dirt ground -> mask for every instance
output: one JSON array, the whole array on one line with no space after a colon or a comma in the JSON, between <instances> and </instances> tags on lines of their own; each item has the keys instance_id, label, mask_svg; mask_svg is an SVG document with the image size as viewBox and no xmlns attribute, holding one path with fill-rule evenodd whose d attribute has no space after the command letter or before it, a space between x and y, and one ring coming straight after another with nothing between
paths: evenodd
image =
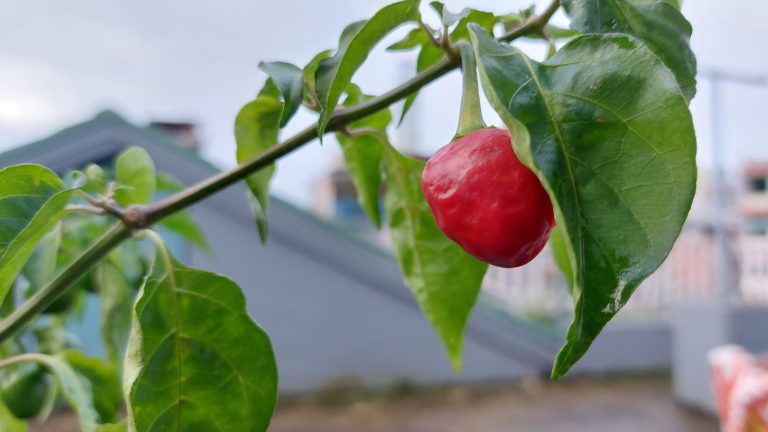
<instances>
[{"instance_id":1,"label":"dirt ground","mask_svg":"<svg viewBox=\"0 0 768 432\"><path fill-rule=\"evenodd\" d=\"M533 380L517 385L484 387L419 390L402 387L386 393L370 394L338 389L310 397L281 402L269 430L275 432L532 432L715 432L719 430L715 419L680 407L673 402L668 378L662 377L634 377L626 378L575 380L555 383ZM32 427L31 432L73 432L77 430L70 414L56 413L45 426Z\"/></svg>"}]
</instances>

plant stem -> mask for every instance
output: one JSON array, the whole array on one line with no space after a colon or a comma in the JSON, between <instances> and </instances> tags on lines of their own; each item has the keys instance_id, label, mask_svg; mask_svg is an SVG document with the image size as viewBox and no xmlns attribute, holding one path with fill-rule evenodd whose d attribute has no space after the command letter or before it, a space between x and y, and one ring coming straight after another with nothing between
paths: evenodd
<instances>
[{"instance_id":1,"label":"plant stem","mask_svg":"<svg viewBox=\"0 0 768 432\"><path fill-rule=\"evenodd\" d=\"M114 226L50 282L0 322L0 342L6 340L59 297L73 284L105 257L112 249L129 237L134 229L146 227L213 194L271 164L279 158L293 151L317 137L317 124L315 123L279 144L266 150L248 161L230 170L222 172L167 198L151 205L131 208L142 213L141 217L131 219L139 222L135 224L124 218ZM329 122L326 132L341 130L345 125L374 113L409 95L456 68L459 62L445 55L441 60L401 85L383 94L351 107L335 112ZM542 29L561 5L559 0L554 0L544 12L498 38L499 41L510 41Z\"/></svg>"},{"instance_id":2,"label":"plant stem","mask_svg":"<svg viewBox=\"0 0 768 432\"><path fill-rule=\"evenodd\" d=\"M131 229L121 222L117 222L81 255L60 273L50 282L38 291L18 308L0 322L0 341L4 341L18 330L28 321L43 311L64 293L67 289L81 278L99 262L115 247L130 236Z\"/></svg>"},{"instance_id":3,"label":"plant stem","mask_svg":"<svg viewBox=\"0 0 768 432\"><path fill-rule=\"evenodd\" d=\"M458 127L457 128L455 139L472 132L486 127L482 115L477 76L477 68L473 50L470 44L466 41L462 40L457 43L462 62L463 89Z\"/></svg>"}]
</instances>

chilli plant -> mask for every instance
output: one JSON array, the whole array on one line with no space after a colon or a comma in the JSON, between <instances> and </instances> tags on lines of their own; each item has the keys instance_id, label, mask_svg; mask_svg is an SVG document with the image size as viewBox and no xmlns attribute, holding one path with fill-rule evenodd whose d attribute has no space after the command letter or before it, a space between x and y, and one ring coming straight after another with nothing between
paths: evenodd
<instances>
[{"instance_id":1,"label":"chilli plant","mask_svg":"<svg viewBox=\"0 0 768 432\"><path fill-rule=\"evenodd\" d=\"M609 320L624 306L640 283L664 262L683 226L694 195L696 140L688 105L695 93L696 62L688 42L692 31L676 0L556 0L538 13L532 8L504 15L471 9L451 13L438 1L422 8L418 0L406 0L386 5L369 19L352 23L342 31L337 49L320 52L302 68L282 61L259 64L268 77L257 97L244 106L234 121L238 166L189 187L157 171L149 155L140 148L126 148L108 168L91 165L61 177L45 167L28 163L0 170L0 351L0 430L26 430L26 418L45 418L62 398L75 410L83 431L264 431L268 427L277 399L278 370L269 337L247 313L242 289L224 276L188 267L174 257L158 232L179 234L202 249L206 239L184 209L237 182L246 181L260 239L267 240L269 186L276 160L330 132L336 135L362 207L374 226L389 225L395 254L404 277L456 369L460 368L463 333L489 263L509 267L527 264L548 241L573 296L574 318L551 374L561 378L581 358ZM456 69L463 71L463 91L456 137L427 163L404 155L391 145L386 134L404 118L421 88ZM352 80L372 49L393 30L410 27L388 51L419 50L415 77L380 95L367 95ZM81 354L65 331L68 320L82 312L86 292L100 295L105 359ZM317 121L291 137L281 137L281 130L301 107L317 115ZM550 46L545 59L533 59L513 43L532 38ZM498 129L485 126L480 110L481 91L504 124ZM551 25L550 18L560 10L571 20L568 30ZM426 24L421 14L434 13L440 26ZM390 105L405 100L395 122Z\"/></svg>"}]
</instances>

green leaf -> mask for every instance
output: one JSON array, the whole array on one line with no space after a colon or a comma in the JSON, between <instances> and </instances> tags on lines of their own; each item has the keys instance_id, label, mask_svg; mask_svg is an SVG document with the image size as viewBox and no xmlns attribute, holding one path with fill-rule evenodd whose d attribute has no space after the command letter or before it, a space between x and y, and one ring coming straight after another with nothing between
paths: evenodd
<instances>
[{"instance_id":1,"label":"green leaf","mask_svg":"<svg viewBox=\"0 0 768 432\"><path fill-rule=\"evenodd\" d=\"M219 275L183 266L161 250L140 293L134 309L134 319L125 366L124 385L132 431L263 431L267 429L277 398L277 373L274 355L268 336L247 314L243 292L235 283Z\"/></svg>"},{"instance_id":2,"label":"green leaf","mask_svg":"<svg viewBox=\"0 0 768 432\"><path fill-rule=\"evenodd\" d=\"M179 235L186 240L200 249L206 252L211 252L211 249L203 231L188 211L179 211L159 221L159 225L164 228ZM163 173L159 173L157 177L158 191L178 192L184 189L184 185L171 175Z\"/></svg>"},{"instance_id":3,"label":"green leaf","mask_svg":"<svg viewBox=\"0 0 768 432\"><path fill-rule=\"evenodd\" d=\"M311 105L320 103L317 95L315 77L318 68L321 61L331 56L331 50L324 50L316 55L304 68L302 72L304 84L304 88L305 102Z\"/></svg>"},{"instance_id":4,"label":"green leaf","mask_svg":"<svg viewBox=\"0 0 768 432\"><path fill-rule=\"evenodd\" d=\"M84 387L92 389L92 403L99 416L99 421L103 423L116 421L118 412L123 402L120 380L117 369L111 365L96 357L89 357L75 350L68 350L58 355L66 361L84 382Z\"/></svg>"},{"instance_id":5,"label":"green leaf","mask_svg":"<svg viewBox=\"0 0 768 432\"><path fill-rule=\"evenodd\" d=\"M385 203L394 250L406 282L414 294L423 311L444 344L455 369L460 370L463 335L472 309L476 301L487 266L469 255L441 232L423 195L421 187L421 177L425 162L405 157L388 145L384 145L384 163L387 187Z\"/></svg>"},{"instance_id":6,"label":"green leaf","mask_svg":"<svg viewBox=\"0 0 768 432\"><path fill-rule=\"evenodd\" d=\"M282 96L284 104L280 122L280 127L284 127L301 105L303 98L303 79L302 70L292 64L284 62L260 62L259 68L270 76Z\"/></svg>"},{"instance_id":7,"label":"green leaf","mask_svg":"<svg viewBox=\"0 0 768 432\"><path fill-rule=\"evenodd\" d=\"M664 261L684 223L694 194L696 177L696 143L690 112L672 73L639 39L623 35L591 35L575 38L545 63L534 62L517 49L495 41L482 29L471 27L485 94L508 128L518 157L536 172L553 199L558 224L567 234L566 244L574 280L575 316L553 370L553 377L562 376L585 352L604 326L628 300L634 289Z\"/></svg>"},{"instance_id":8,"label":"green leaf","mask_svg":"<svg viewBox=\"0 0 768 432\"><path fill-rule=\"evenodd\" d=\"M685 97L689 102L696 94L696 59L689 43L692 31L691 25L674 5L666 1L600 0L564 0L563 5L568 15L572 18L571 27L585 33L626 33L642 39L648 46L673 72Z\"/></svg>"},{"instance_id":9,"label":"green leaf","mask_svg":"<svg viewBox=\"0 0 768 432\"><path fill-rule=\"evenodd\" d=\"M150 202L156 190L156 173L154 164L149 154L143 148L137 147L130 147L124 151L116 158L115 165L115 178L117 187L115 191L115 200L122 206L128 206L132 204L146 204Z\"/></svg>"},{"instance_id":10,"label":"green leaf","mask_svg":"<svg viewBox=\"0 0 768 432\"><path fill-rule=\"evenodd\" d=\"M89 164L84 171L86 178L86 183L83 189L85 192L96 195L101 195L106 191L108 183L108 175L99 165L93 164Z\"/></svg>"},{"instance_id":11,"label":"green leaf","mask_svg":"<svg viewBox=\"0 0 768 432\"><path fill-rule=\"evenodd\" d=\"M111 361L117 364L121 363L127 344L131 321L134 291L130 287L123 274L118 267L109 260L105 260L98 264L94 273L94 279L100 295L101 321L101 331L108 357Z\"/></svg>"},{"instance_id":12,"label":"green leaf","mask_svg":"<svg viewBox=\"0 0 768 432\"><path fill-rule=\"evenodd\" d=\"M421 47L424 44L431 42L425 30L420 27L413 29L407 33L405 37L399 41L387 47L387 51L406 51Z\"/></svg>"},{"instance_id":13,"label":"green leaf","mask_svg":"<svg viewBox=\"0 0 768 432\"><path fill-rule=\"evenodd\" d=\"M124 420L122 422L115 424L102 424L97 427L97 432L129 432L127 424Z\"/></svg>"},{"instance_id":14,"label":"green leaf","mask_svg":"<svg viewBox=\"0 0 768 432\"><path fill-rule=\"evenodd\" d=\"M571 295L574 296L573 288L574 284L573 275L573 270L571 264L571 260L568 254L568 247L566 244L566 239L567 233L563 232L562 225L556 225L552 231L549 241L555 263L565 279L566 287Z\"/></svg>"},{"instance_id":15,"label":"green leaf","mask_svg":"<svg viewBox=\"0 0 768 432\"><path fill-rule=\"evenodd\" d=\"M25 164L13 166L0 170L0 299L4 299L16 278L40 241L65 214L65 208L71 197L71 189L67 189L62 181L55 173L40 165Z\"/></svg>"},{"instance_id":16,"label":"green leaf","mask_svg":"<svg viewBox=\"0 0 768 432\"><path fill-rule=\"evenodd\" d=\"M0 399L0 431L7 432L27 432L28 430L27 424L25 421L17 419L8 409Z\"/></svg>"},{"instance_id":17,"label":"green leaf","mask_svg":"<svg viewBox=\"0 0 768 432\"><path fill-rule=\"evenodd\" d=\"M84 382L80 380L72 367L61 358L57 356L38 354L26 354L28 360L36 362L47 368L57 379L63 396L69 404L77 413L81 431L86 432L94 432L96 429L96 420L98 415L92 404L92 397L90 393L91 389L84 385Z\"/></svg>"},{"instance_id":18,"label":"green leaf","mask_svg":"<svg viewBox=\"0 0 768 432\"><path fill-rule=\"evenodd\" d=\"M454 44L461 40L469 40L469 35L467 26L470 22L477 23L490 32L499 21L501 17L496 17L493 13L470 9L467 15L460 19L450 34L450 39ZM421 72L438 62L444 55L444 51L432 43L426 36L417 59L417 73ZM416 91L407 97L405 101L400 117L399 122L401 123L412 106L418 94ZM438 2L432 2L431 4L438 12L442 16L442 3Z\"/></svg>"},{"instance_id":19,"label":"green leaf","mask_svg":"<svg viewBox=\"0 0 768 432\"><path fill-rule=\"evenodd\" d=\"M60 223L57 223L52 231L43 236L38 243L37 247L25 265L22 272L33 290L37 290L52 279L57 269L57 263L59 250L62 240L62 232Z\"/></svg>"},{"instance_id":20,"label":"green leaf","mask_svg":"<svg viewBox=\"0 0 768 432\"><path fill-rule=\"evenodd\" d=\"M242 163L254 157L263 151L277 144L278 140L279 126L283 104L273 98L261 96L245 105L238 114L235 123L235 134L237 145L237 162ZM269 197L269 184L276 168L272 164L247 177L246 182L252 194L251 203L261 241L265 244L267 237L267 216Z\"/></svg>"},{"instance_id":21,"label":"green leaf","mask_svg":"<svg viewBox=\"0 0 768 432\"><path fill-rule=\"evenodd\" d=\"M332 56L321 61L316 74L317 93L323 109L318 122L318 136L322 136L342 94L350 83L354 74L363 63L372 49L376 46L381 39L397 27L409 21L415 21L419 19L419 0L406 0L385 6L374 15L370 20L354 23L347 27L342 34L337 52Z\"/></svg>"},{"instance_id":22,"label":"green leaf","mask_svg":"<svg viewBox=\"0 0 768 432\"><path fill-rule=\"evenodd\" d=\"M388 108L348 125L348 129L353 132L352 136L341 133L335 134L341 147L347 168L357 192L357 198L361 207L374 225L379 228L381 224L381 212L379 202L381 187L381 173L382 147L380 133L386 133L386 129L392 118L391 112ZM344 104L354 105L367 97L349 97Z\"/></svg>"}]
</instances>

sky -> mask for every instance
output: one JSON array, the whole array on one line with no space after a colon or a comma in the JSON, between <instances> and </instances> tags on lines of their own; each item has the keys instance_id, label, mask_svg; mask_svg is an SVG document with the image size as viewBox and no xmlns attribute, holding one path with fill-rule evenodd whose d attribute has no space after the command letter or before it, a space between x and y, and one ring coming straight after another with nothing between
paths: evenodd
<instances>
[{"instance_id":1,"label":"sky","mask_svg":"<svg viewBox=\"0 0 768 432\"><path fill-rule=\"evenodd\" d=\"M376 0L231 0L224 2L193 0L151 0L113 1L93 0L0 0L0 150L24 144L89 118L104 109L112 109L139 125L153 120L194 122L198 125L204 156L223 168L233 166L235 145L231 126L240 107L254 97L265 77L257 68L258 61L284 60L303 66L317 51L336 47L338 35L347 23L368 17L388 1ZM768 57L764 55L768 28L763 22L768 14L768 2L761 0L708 0L686 0L682 10L694 26L692 45L700 63L699 92L692 105L699 143L699 163L705 167L713 165L713 132L715 128L725 156L717 159L736 175L744 161L768 158L768 86L722 81L717 105L712 105L712 81L705 77L714 71L737 76L768 76ZM410 150L429 154L449 141L456 127L461 79L454 73L422 91L407 122L394 135L395 143ZM321 146L316 140L280 161L273 185L274 193L299 205L311 206L312 185L332 168L340 154L332 139ZM413 75L414 54L386 53L380 46L354 78L367 93L382 93ZM508 13L530 5L530 1L514 0L463 1L451 0L445 2L453 11L468 6ZM301 111L283 132L284 138L311 123L314 117ZM523 45L534 58L541 59L544 47L534 44ZM488 122L498 121L486 105L485 111ZM559 14L554 21L563 25L567 20Z\"/></svg>"}]
</instances>

